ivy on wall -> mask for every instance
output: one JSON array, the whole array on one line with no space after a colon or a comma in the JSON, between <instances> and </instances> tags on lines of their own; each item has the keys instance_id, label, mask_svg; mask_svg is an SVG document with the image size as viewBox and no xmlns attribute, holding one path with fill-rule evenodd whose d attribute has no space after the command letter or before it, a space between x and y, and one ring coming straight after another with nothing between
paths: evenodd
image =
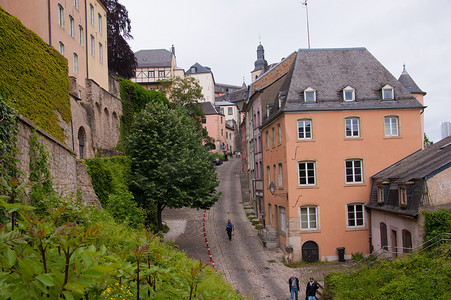
<instances>
[{"instance_id":1,"label":"ivy on wall","mask_svg":"<svg viewBox=\"0 0 451 300\"><path fill-rule=\"evenodd\" d=\"M132 124L134 119L134 115L141 111L145 107L148 102L154 102L169 104L168 100L164 94L160 92L152 90L148 90L144 88L140 85L131 81L118 78L120 85L120 95L122 103L122 112L120 129L121 139L122 140L129 135Z\"/></svg>"},{"instance_id":2,"label":"ivy on wall","mask_svg":"<svg viewBox=\"0 0 451 300\"><path fill-rule=\"evenodd\" d=\"M0 6L0 93L6 102L40 127L64 143L65 138L63 130L58 124L58 116L54 111L58 111L65 122L69 123L71 119L68 70L67 61L65 57L48 45L36 34L22 25L18 19L8 14Z\"/></svg>"},{"instance_id":3,"label":"ivy on wall","mask_svg":"<svg viewBox=\"0 0 451 300\"><path fill-rule=\"evenodd\" d=\"M0 177L8 180L11 178L18 178L20 174L19 170L17 166L18 161L17 156L19 152L17 146L18 124L18 120L16 116L16 111L5 103L2 99L0 94Z\"/></svg>"}]
</instances>

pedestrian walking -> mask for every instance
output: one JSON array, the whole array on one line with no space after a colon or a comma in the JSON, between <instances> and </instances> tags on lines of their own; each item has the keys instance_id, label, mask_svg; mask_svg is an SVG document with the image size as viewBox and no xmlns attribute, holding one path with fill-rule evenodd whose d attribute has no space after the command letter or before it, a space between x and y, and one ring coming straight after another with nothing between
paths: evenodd
<instances>
[{"instance_id":1,"label":"pedestrian walking","mask_svg":"<svg viewBox=\"0 0 451 300\"><path fill-rule=\"evenodd\" d=\"M298 300L299 284L299 280L294 275L289 279L288 284L289 282L290 293L291 295L290 300L294 300L294 299Z\"/></svg>"},{"instance_id":2,"label":"pedestrian walking","mask_svg":"<svg viewBox=\"0 0 451 300\"><path fill-rule=\"evenodd\" d=\"M226 226L226 229L230 242L232 238L232 231L234 231L234 227L230 219L229 218Z\"/></svg>"},{"instance_id":3,"label":"pedestrian walking","mask_svg":"<svg viewBox=\"0 0 451 300\"><path fill-rule=\"evenodd\" d=\"M306 299L309 300L315 300L316 298L316 291L319 287L317 283L318 282L315 282L313 278L310 278L309 282L307 283L306 292Z\"/></svg>"}]
</instances>

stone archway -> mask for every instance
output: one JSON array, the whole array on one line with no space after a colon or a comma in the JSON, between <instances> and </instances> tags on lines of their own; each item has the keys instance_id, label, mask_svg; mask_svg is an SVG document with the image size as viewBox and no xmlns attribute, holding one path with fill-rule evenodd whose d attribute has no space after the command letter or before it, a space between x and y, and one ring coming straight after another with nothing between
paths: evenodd
<instances>
[{"instance_id":1,"label":"stone archway","mask_svg":"<svg viewBox=\"0 0 451 300\"><path fill-rule=\"evenodd\" d=\"M79 158L82 159L85 157L86 151L86 133L84 128L82 127L80 127L78 131L78 142Z\"/></svg>"},{"instance_id":2,"label":"stone archway","mask_svg":"<svg viewBox=\"0 0 451 300\"><path fill-rule=\"evenodd\" d=\"M308 263L310 263L315 262L319 260L319 250L318 245L316 242L312 241L306 241L302 246L302 260Z\"/></svg>"}]
</instances>

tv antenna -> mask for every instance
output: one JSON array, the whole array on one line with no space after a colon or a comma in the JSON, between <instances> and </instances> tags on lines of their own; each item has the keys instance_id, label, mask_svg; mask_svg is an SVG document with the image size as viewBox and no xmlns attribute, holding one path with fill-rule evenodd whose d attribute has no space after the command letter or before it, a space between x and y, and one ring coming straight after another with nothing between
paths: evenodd
<instances>
[{"instance_id":1,"label":"tv antenna","mask_svg":"<svg viewBox=\"0 0 451 300\"><path fill-rule=\"evenodd\" d=\"M309 26L308 9L307 0L306 0L302 3L303 7L304 5L306 9L306 18L307 28L308 44L308 49L310 49L310 41L309 30Z\"/></svg>"}]
</instances>

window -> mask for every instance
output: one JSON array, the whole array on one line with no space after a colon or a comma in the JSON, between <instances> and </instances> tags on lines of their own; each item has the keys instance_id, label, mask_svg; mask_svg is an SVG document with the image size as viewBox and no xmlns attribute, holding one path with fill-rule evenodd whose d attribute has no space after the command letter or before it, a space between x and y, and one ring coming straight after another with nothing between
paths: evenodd
<instances>
[{"instance_id":1,"label":"window","mask_svg":"<svg viewBox=\"0 0 451 300\"><path fill-rule=\"evenodd\" d=\"M399 186L398 190L399 192L399 202L400 206L407 206L407 196L406 187L404 186Z\"/></svg>"},{"instance_id":2,"label":"window","mask_svg":"<svg viewBox=\"0 0 451 300\"><path fill-rule=\"evenodd\" d=\"M79 7L79 0L74 0L74 6L78 11Z\"/></svg>"},{"instance_id":3,"label":"window","mask_svg":"<svg viewBox=\"0 0 451 300\"><path fill-rule=\"evenodd\" d=\"M63 28L64 28L64 9L62 5L60 4L58 4L57 10L58 22L59 26Z\"/></svg>"},{"instance_id":4,"label":"window","mask_svg":"<svg viewBox=\"0 0 451 300\"><path fill-rule=\"evenodd\" d=\"M266 148L268 151L269 147L269 132L267 131L265 132L266 144Z\"/></svg>"},{"instance_id":5,"label":"window","mask_svg":"<svg viewBox=\"0 0 451 300\"><path fill-rule=\"evenodd\" d=\"M383 186L378 186L377 189L377 202L380 203L384 203L384 193Z\"/></svg>"},{"instance_id":6,"label":"window","mask_svg":"<svg viewBox=\"0 0 451 300\"><path fill-rule=\"evenodd\" d=\"M94 25L94 8L92 4L90 4L90 23L93 27Z\"/></svg>"},{"instance_id":7,"label":"window","mask_svg":"<svg viewBox=\"0 0 451 300\"><path fill-rule=\"evenodd\" d=\"M223 124L223 117L221 117L220 120L221 120L221 124Z\"/></svg>"},{"instance_id":8,"label":"window","mask_svg":"<svg viewBox=\"0 0 451 300\"><path fill-rule=\"evenodd\" d=\"M158 71L158 77L160 78L164 78L165 76L165 71L164 70L162 71Z\"/></svg>"},{"instance_id":9,"label":"window","mask_svg":"<svg viewBox=\"0 0 451 300\"><path fill-rule=\"evenodd\" d=\"M99 59L100 63L103 63L103 46L100 42L99 44Z\"/></svg>"},{"instance_id":10,"label":"window","mask_svg":"<svg viewBox=\"0 0 451 300\"><path fill-rule=\"evenodd\" d=\"M277 123L277 127L278 141L278 145L280 145L282 140L281 134L282 135L281 131L281 127L280 122L278 125Z\"/></svg>"},{"instance_id":11,"label":"window","mask_svg":"<svg viewBox=\"0 0 451 300\"><path fill-rule=\"evenodd\" d=\"M221 136L223 136L223 129L221 129Z\"/></svg>"},{"instance_id":12,"label":"window","mask_svg":"<svg viewBox=\"0 0 451 300\"><path fill-rule=\"evenodd\" d=\"M307 161L305 162L300 162L298 163L299 169L299 185L303 186L308 185L316 185L315 162Z\"/></svg>"},{"instance_id":13,"label":"window","mask_svg":"<svg viewBox=\"0 0 451 300\"><path fill-rule=\"evenodd\" d=\"M280 207L280 229L282 232L286 232L286 214L285 209L284 207Z\"/></svg>"},{"instance_id":14,"label":"window","mask_svg":"<svg viewBox=\"0 0 451 300\"><path fill-rule=\"evenodd\" d=\"M93 35L90 35L90 42L91 56L95 56L95 39Z\"/></svg>"},{"instance_id":15,"label":"window","mask_svg":"<svg viewBox=\"0 0 451 300\"><path fill-rule=\"evenodd\" d=\"M234 108L230 107L228 109L228 115L232 115L233 113L233 109Z\"/></svg>"},{"instance_id":16,"label":"window","mask_svg":"<svg viewBox=\"0 0 451 300\"><path fill-rule=\"evenodd\" d=\"M283 188L283 170L282 163L279 163L278 166L278 184L279 188Z\"/></svg>"},{"instance_id":17,"label":"window","mask_svg":"<svg viewBox=\"0 0 451 300\"><path fill-rule=\"evenodd\" d=\"M347 217L348 227L363 227L364 225L364 219L363 204L349 204L351 205L347 205Z\"/></svg>"},{"instance_id":18,"label":"window","mask_svg":"<svg viewBox=\"0 0 451 300\"><path fill-rule=\"evenodd\" d=\"M275 147L275 129L273 126L271 130L272 136L272 147Z\"/></svg>"},{"instance_id":19,"label":"window","mask_svg":"<svg viewBox=\"0 0 451 300\"><path fill-rule=\"evenodd\" d=\"M154 78L155 76L155 72L153 71L148 71L148 77L150 78Z\"/></svg>"},{"instance_id":20,"label":"window","mask_svg":"<svg viewBox=\"0 0 451 300\"><path fill-rule=\"evenodd\" d=\"M355 89L349 86L347 86L343 91L343 97L344 101L355 101Z\"/></svg>"},{"instance_id":21,"label":"window","mask_svg":"<svg viewBox=\"0 0 451 300\"><path fill-rule=\"evenodd\" d=\"M273 172L272 173L274 176L274 181L276 181L277 177L276 169L276 165L274 163L273 168ZM277 182L275 182L275 186L277 186Z\"/></svg>"},{"instance_id":22,"label":"window","mask_svg":"<svg viewBox=\"0 0 451 300\"><path fill-rule=\"evenodd\" d=\"M399 136L398 117L392 116L390 117L385 117L384 120L385 136Z\"/></svg>"},{"instance_id":23,"label":"window","mask_svg":"<svg viewBox=\"0 0 451 300\"><path fill-rule=\"evenodd\" d=\"M391 85L387 85L382 88L382 96L383 100L394 100L394 92L393 87L389 86Z\"/></svg>"},{"instance_id":24,"label":"window","mask_svg":"<svg viewBox=\"0 0 451 300\"><path fill-rule=\"evenodd\" d=\"M403 229L405 230L402 230L402 234L403 248L403 253L409 253L412 249L412 242L411 233L407 230Z\"/></svg>"},{"instance_id":25,"label":"window","mask_svg":"<svg viewBox=\"0 0 451 300\"><path fill-rule=\"evenodd\" d=\"M268 210L269 214L267 215L269 215L268 222L269 220L269 225L272 225L272 208L271 204L268 204Z\"/></svg>"},{"instance_id":26,"label":"window","mask_svg":"<svg viewBox=\"0 0 451 300\"><path fill-rule=\"evenodd\" d=\"M222 106L220 109L220 114L224 115L224 109Z\"/></svg>"},{"instance_id":27,"label":"window","mask_svg":"<svg viewBox=\"0 0 451 300\"><path fill-rule=\"evenodd\" d=\"M207 122L206 118L204 116L202 119L202 124L206 124Z\"/></svg>"},{"instance_id":28,"label":"window","mask_svg":"<svg viewBox=\"0 0 451 300\"><path fill-rule=\"evenodd\" d=\"M64 55L64 45L60 40L59 45L59 50L60 54Z\"/></svg>"},{"instance_id":29,"label":"window","mask_svg":"<svg viewBox=\"0 0 451 300\"><path fill-rule=\"evenodd\" d=\"M79 27L79 44L83 46L84 44L84 31L82 26L80 24Z\"/></svg>"},{"instance_id":30,"label":"window","mask_svg":"<svg viewBox=\"0 0 451 300\"><path fill-rule=\"evenodd\" d=\"M307 102L316 102L316 91L310 87L305 90L304 91L304 101Z\"/></svg>"},{"instance_id":31,"label":"window","mask_svg":"<svg viewBox=\"0 0 451 300\"><path fill-rule=\"evenodd\" d=\"M74 21L73 17L69 15L69 33L71 37L74 37L75 35L74 25Z\"/></svg>"},{"instance_id":32,"label":"window","mask_svg":"<svg viewBox=\"0 0 451 300\"><path fill-rule=\"evenodd\" d=\"M75 53L73 53L73 65L74 73L78 74L78 55Z\"/></svg>"},{"instance_id":33,"label":"window","mask_svg":"<svg viewBox=\"0 0 451 300\"><path fill-rule=\"evenodd\" d=\"M268 189L271 183L271 175L270 168L268 165L266 169L267 171L266 170L267 174L267 177Z\"/></svg>"},{"instance_id":34,"label":"window","mask_svg":"<svg viewBox=\"0 0 451 300\"><path fill-rule=\"evenodd\" d=\"M380 225L380 232L381 244L381 248L384 250L388 250L388 246L387 231L387 227L385 223L383 222L381 222Z\"/></svg>"},{"instance_id":35,"label":"window","mask_svg":"<svg viewBox=\"0 0 451 300\"><path fill-rule=\"evenodd\" d=\"M298 139L311 139L312 137L312 121L310 120L299 120L301 121L297 121L298 125Z\"/></svg>"},{"instance_id":36,"label":"window","mask_svg":"<svg viewBox=\"0 0 451 300\"><path fill-rule=\"evenodd\" d=\"M359 119L357 118L347 118L345 121L345 125L346 131L345 135L347 138L358 137L360 136L359 129Z\"/></svg>"},{"instance_id":37,"label":"window","mask_svg":"<svg viewBox=\"0 0 451 300\"><path fill-rule=\"evenodd\" d=\"M317 222L317 207L313 206L309 207L301 207L300 209L301 223L301 229L304 230L309 230L318 229Z\"/></svg>"},{"instance_id":38,"label":"window","mask_svg":"<svg viewBox=\"0 0 451 300\"><path fill-rule=\"evenodd\" d=\"M102 33L102 17L99 13L98 15L98 30L101 35Z\"/></svg>"},{"instance_id":39,"label":"window","mask_svg":"<svg viewBox=\"0 0 451 300\"><path fill-rule=\"evenodd\" d=\"M345 161L346 175L346 183L361 183L363 182L362 161L363 160L347 160Z\"/></svg>"}]
</instances>

